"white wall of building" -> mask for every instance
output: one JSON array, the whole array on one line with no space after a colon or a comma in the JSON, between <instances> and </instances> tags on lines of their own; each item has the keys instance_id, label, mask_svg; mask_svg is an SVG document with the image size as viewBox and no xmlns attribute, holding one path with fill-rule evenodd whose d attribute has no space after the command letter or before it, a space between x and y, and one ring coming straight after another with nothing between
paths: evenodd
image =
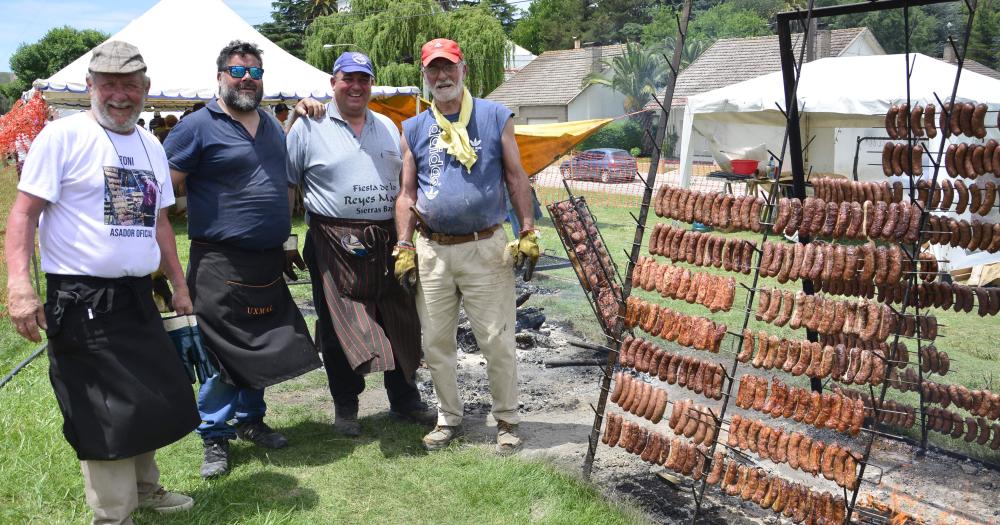
<instances>
[{"instance_id":1,"label":"white wall of building","mask_svg":"<svg viewBox=\"0 0 1000 525\"><path fill-rule=\"evenodd\" d=\"M616 92L609 87L601 85L591 85L583 90L567 107L567 119L571 121L601 118L611 118L621 116L624 112L624 96Z\"/></svg>"}]
</instances>

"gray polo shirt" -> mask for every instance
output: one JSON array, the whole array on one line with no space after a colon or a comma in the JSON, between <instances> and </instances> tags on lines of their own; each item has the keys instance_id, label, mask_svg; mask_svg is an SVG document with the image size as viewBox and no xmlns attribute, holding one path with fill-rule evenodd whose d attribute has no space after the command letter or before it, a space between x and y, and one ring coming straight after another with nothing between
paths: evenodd
<instances>
[{"instance_id":1,"label":"gray polo shirt","mask_svg":"<svg viewBox=\"0 0 1000 525\"><path fill-rule=\"evenodd\" d=\"M331 101L327 106L327 115L320 121L307 118L298 119L287 134L287 173L289 185L303 185L305 206L309 213L330 217L349 219L385 220L393 217L395 199L399 191L399 177L402 164L399 133L392 119L367 109L366 121L360 136L356 136L352 128L342 117L335 103Z\"/></svg>"}]
</instances>

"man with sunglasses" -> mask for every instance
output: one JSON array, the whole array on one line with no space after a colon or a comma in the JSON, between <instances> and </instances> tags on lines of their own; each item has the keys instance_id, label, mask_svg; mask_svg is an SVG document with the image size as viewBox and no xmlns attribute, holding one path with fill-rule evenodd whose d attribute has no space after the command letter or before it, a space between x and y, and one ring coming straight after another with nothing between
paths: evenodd
<instances>
[{"instance_id":1,"label":"man with sunglasses","mask_svg":"<svg viewBox=\"0 0 1000 525\"><path fill-rule=\"evenodd\" d=\"M516 428L519 421L515 343L514 339L515 317L513 262L539 257L529 180L521 164L510 110L499 104L473 97L463 84L468 71L457 42L438 38L423 45L421 53L424 80L432 89L433 103L429 109L404 122L402 185L396 205L398 238L394 274L400 281L418 281L416 301L422 329L424 353L439 402L437 427L422 439L427 450L445 447L460 431L464 407L458 393L456 371L456 337L459 303L463 304L478 343L487 361L487 374L493 401L492 414L497 423L497 451L502 454L513 452L522 444ZM522 226L518 240L508 244L502 226L507 214L503 187L507 189ZM419 233L415 245L411 242L415 228Z\"/></svg>"},{"instance_id":2,"label":"man with sunglasses","mask_svg":"<svg viewBox=\"0 0 1000 525\"><path fill-rule=\"evenodd\" d=\"M345 52L335 61L331 81L334 94L323 120L299 119L291 126L287 136L289 199L294 195L292 186L302 185L309 229L303 253L310 272L319 323L316 338L323 356L335 409L334 430L349 436L360 436L358 417L359 397L365 387L365 374L382 372L393 418L432 425L435 417L421 401L414 377L420 361L420 330L414 300L393 277L391 251L397 237L393 220L393 203L398 192L401 161L398 130L392 120L367 108L375 76L370 59L361 52Z\"/></svg>"},{"instance_id":3,"label":"man with sunglasses","mask_svg":"<svg viewBox=\"0 0 1000 525\"><path fill-rule=\"evenodd\" d=\"M191 241L188 286L206 347L218 361L220 373L208 379L199 390L198 401L201 423L196 431L204 441L204 460L200 474L207 479L229 471L229 440L238 437L268 448L286 447L288 440L265 423L264 388L321 366L303 318L291 296L282 275L287 266L283 244L291 231L285 170L286 152L283 129L273 116L258 107L263 95L263 68L260 49L248 42L234 41L222 49L217 59L218 97L207 104L204 111L194 112L174 127L164 144L175 186L185 181L188 199L188 225ZM295 111L306 113L303 102ZM235 417L235 428L227 423Z\"/></svg>"}]
</instances>

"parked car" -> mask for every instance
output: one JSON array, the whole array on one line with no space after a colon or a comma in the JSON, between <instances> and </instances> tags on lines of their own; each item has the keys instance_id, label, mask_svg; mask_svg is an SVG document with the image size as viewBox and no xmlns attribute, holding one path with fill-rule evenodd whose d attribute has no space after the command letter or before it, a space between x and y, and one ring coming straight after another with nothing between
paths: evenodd
<instances>
[{"instance_id":1,"label":"parked car","mask_svg":"<svg viewBox=\"0 0 1000 525\"><path fill-rule=\"evenodd\" d=\"M615 182L631 182L636 179L637 165L636 161L629 152L620 149L602 148L587 150L575 155L560 164L560 173L566 180L586 180L599 181L604 183Z\"/></svg>"}]
</instances>

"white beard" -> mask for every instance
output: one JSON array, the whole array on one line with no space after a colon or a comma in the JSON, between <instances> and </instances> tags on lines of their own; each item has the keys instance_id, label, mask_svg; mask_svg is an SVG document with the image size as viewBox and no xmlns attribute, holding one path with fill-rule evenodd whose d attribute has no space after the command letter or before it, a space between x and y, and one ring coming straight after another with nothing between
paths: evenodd
<instances>
[{"instance_id":1,"label":"white beard","mask_svg":"<svg viewBox=\"0 0 1000 525\"><path fill-rule=\"evenodd\" d=\"M95 118L100 125L105 128L116 133L123 134L131 133L134 128L143 109L142 103L132 108L132 113L124 123L119 124L106 112L104 107L97 101L96 92L91 98L91 107Z\"/></svg>"}]
</instances>

